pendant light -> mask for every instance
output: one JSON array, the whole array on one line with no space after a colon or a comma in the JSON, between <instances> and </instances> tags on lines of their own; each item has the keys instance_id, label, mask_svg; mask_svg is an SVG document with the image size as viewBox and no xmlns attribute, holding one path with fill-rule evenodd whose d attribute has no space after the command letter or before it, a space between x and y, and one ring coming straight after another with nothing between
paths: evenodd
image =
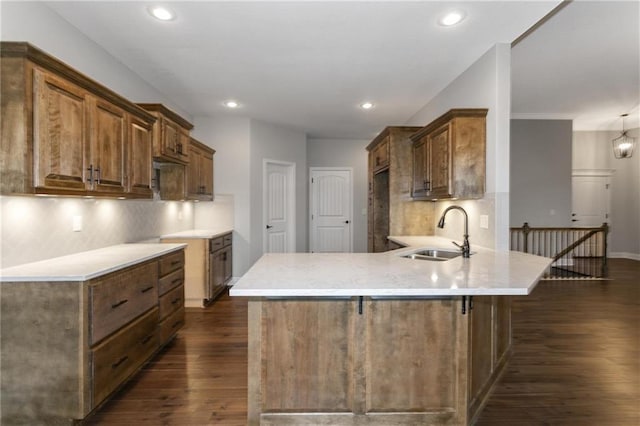
<instances>
[{"instance_id":1,"label":"pendant light","mask_svg":"<svg viewBox=\"0 0 640 426\"><path fill-rule=\"evenodd\" d=\"M632 157L636 142L635 138L628 136L624 128L624 118L628 116L628 114L621 114L622 122L622 132L620 136L612 140L612 142L614 153L616 159L628 158Z\"/></svg>"}]
</instances>

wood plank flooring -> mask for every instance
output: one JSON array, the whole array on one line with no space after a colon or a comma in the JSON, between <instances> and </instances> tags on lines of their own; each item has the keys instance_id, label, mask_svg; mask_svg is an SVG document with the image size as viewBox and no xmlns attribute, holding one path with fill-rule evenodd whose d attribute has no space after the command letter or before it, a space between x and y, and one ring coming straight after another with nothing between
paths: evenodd
<instances>
[{"instance_id":1,"label":"wood plank flooring","mask_svg":"<svg viewBox=\"0 0 640 426\"><path fill-rule=\"evenodd\" d=\"M613 258L610 264L611 281L542 281L530 296L513 298L513 357L477 422L477 426L535 425L640 426L640 262ZM247 365L247 300L224 295L205 310L188 310L186 325L177 338L106 404L84 423L90 425L218 425L246 425Z\"/></svg>"}]
</instances>

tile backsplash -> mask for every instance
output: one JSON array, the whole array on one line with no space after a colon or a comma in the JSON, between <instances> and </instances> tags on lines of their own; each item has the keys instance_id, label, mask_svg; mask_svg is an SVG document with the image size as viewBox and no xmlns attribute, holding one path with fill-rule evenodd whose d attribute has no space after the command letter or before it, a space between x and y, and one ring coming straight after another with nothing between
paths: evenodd
<instances>
[{"instance_id":1,"label":"tile backsplash","mask_svg":"<svg viewBox=\"0 0 640 426\"><path fill-rule=\"evenodd\" d=\"M169 201L96 199L52 197L32 197L0 197L0 267L4 268L17 265L122 243L133 242L155 238L162 234L194 229L194 203ZM81 225L82 231L74 231L74 226Z\"/></svg>"}]
</instances>

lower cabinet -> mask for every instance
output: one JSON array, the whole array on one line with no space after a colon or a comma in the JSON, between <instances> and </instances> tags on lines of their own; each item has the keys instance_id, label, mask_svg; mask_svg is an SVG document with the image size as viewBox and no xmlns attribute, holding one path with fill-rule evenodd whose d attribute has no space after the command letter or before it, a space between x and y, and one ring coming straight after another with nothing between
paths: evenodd
<instances>
[{"instance_id":1,"label":"lower cabinet","mask_svg":"<svg viewBox=\"0 0 640 426\"><path fill-rule=\"evenodd\" d=\"M186 307L203 307L223 292L232 277L232 232L212 238L174 237L162 238L161 242L187 244L185 251L185 277L184 290Z\"/></svg>"},{"instance_id":2,"label":"lower cabinet","mask_svg":"<svg viewBox=\"0 0 640 426\"><path fill-rule=\"evenodd\" d=\"M0 392L0 425L24 424L35 425L71 424L86 417L137 371L165 344L172 338L184 323L184 254L181 250L86 281L64 282L3 282L0 296L2 333L0 337L0 350L2 354Z\"/></svg>"},{"instance_id":3,"label":"lower cabinet","mask_svg":"<svg viewBox=\"0 0 640 426\"><path fill-rule=\"evenodd\" d=\"M248 425L310 424L371 425L415 425L419 424L470 425L482 407L481 402L491 389L507 359L510 342L504 340L504 327L509 327L508 302L492 297L478 297L478 307L461 314L462 302L460 297L443 299L397 299L381 300L365 298L361 307L357 299L262 299L249 302L249 358Z\"/></svg>"}]
</instances>

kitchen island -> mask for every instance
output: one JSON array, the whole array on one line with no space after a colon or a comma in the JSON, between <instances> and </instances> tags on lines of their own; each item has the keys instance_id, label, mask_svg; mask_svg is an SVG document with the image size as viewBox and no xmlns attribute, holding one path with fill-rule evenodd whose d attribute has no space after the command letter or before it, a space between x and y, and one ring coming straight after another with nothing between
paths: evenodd
<instances>
[{"instance_id":1,"label":"kitchen island","mask_svg":"<svg viewBox=\"0 0 640 426\"><path fill-rule=\"evenodd\" d=\"M449 240L436 237L389 237L394 241L408 247L385 253L339 254L266 254L230 289L231 296L249 296L249 346L248 425L318 424L327 425L466 425L473 422L508 360L511 346L511 323L509 295L529 295L552 260L517 252L499 252L475 246L469 259L458 257L444 261L411 259L406 256L426 248L452 249Z\"/></svg>"}]
</instances>

